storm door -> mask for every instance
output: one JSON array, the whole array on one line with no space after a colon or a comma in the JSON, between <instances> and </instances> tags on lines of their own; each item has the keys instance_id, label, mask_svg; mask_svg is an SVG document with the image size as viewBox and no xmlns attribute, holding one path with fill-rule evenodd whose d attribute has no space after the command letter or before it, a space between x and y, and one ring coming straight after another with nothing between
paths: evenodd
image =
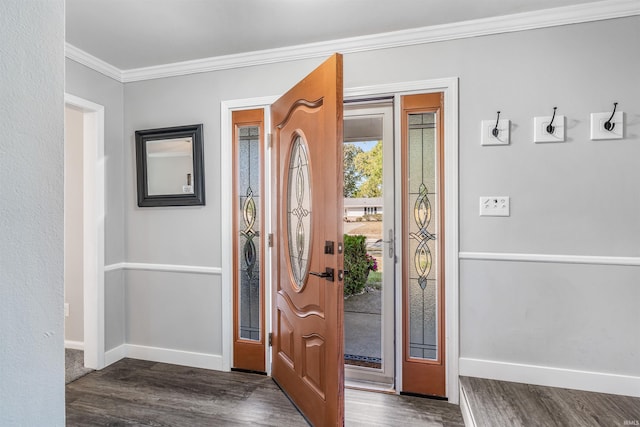
<instances>
[{"instance_id":1,"label":"storm door","mask_svg":"<svg viewBox=\"0 0 640 427\"><path fill-rule=\"evenodd\" d=\"M344 201L345 267L349 272L345 277L344 295L345 365L345 379L347 386L383 390L393 390L395 385L394 370L395 268L394 188L393 98L364 102L352 101L345 104L344 121Z\"/></svg>"}]
</instances>

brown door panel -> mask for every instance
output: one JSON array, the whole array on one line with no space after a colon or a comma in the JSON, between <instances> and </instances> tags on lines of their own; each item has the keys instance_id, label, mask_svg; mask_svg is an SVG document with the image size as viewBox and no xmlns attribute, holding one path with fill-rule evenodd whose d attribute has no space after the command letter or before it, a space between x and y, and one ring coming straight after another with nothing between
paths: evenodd
<instances>
[{"instance_id":1,"label":"brown door panel","mask_svg":"<svg viewBox=\"0 0 640 427\"><path fill-rule=\"evenodd\" d=\"M343 284L337 277L337 272L343 268L342 254L324 254L324 242L328 240L338 242L342 241L342 104L342 56L335 54L272 105L273 179L274 232L273 349L272 376L313 425L344 425L343 300ZM336 273L334 282L320 276L328 267Z\"/></svg>"}]
</instances>

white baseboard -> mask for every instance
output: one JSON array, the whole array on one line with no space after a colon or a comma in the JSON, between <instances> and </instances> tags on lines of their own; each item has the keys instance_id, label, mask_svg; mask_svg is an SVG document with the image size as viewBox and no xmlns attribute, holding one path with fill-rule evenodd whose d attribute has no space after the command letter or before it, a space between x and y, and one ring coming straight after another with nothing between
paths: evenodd
<instances>
[{"instance_id":1,"label":"white baseboard","mask_svg":"<svg viewBox=\"0 0 640 427\"><path fill-rule=\"evenodd\" d=\"M459 400L461 412L465 427L476 427L477 425L470 409L468 399L466 394L464 390L460 384L459 394L460 398Z\"/></svg>"},{"instance_id":2,"label":"white baseboard","mask_svg":"<svg viewBox=\"0 0 640 427\"><path fill-rule=\"evenodd\" d=\"M177 350L128 344L124 344L105 353L105 365L107 366L124 358L128 358L173 364L184 366L223 371L222 356L218 355Z\"/></svg>"},{"instance_id":3,"label":"white baseboard","mask_svg":"<svg viewBox=\"0 0 640 427\"><path fill-rule=\"evenodd\" d=\"M109 350L105 352L105 367L106 367L126 357L127 357L127 351L126 344L123 344L113 349Z\"/></svg>"},{"instance_id":4,"label":"white baseboard","mask_svg":"<svg viewBox=\"0 0 640 427\"><path fill-rule=\"evenodd\" d=\"M168 349L127 344L127 357L158 362L180 365L185 366L215 370L223 370L222 356L210 354Z\"/></svg>"},{"instance_id":5,"label":"white baseboard","mask_svg":"<svg viewBox=\"0 0 640 427\"><path fill-rule=\"evenodd\" d=\"M64 340L64 347L67 349L84 350L84 342L68 340Z\"/></svg>"},{"instance_id":6,"label":"white baseboard","mask_svg":"<svg viewBox=\"0 0 640 427\"><path fill-rule=\"evenodd\" d=\"M514 382L539 385L629 396L640 397L640 377L624 375L577 370L531 365L495 361L467 358L459 358L459 375Z\"/></svg>"}]
</instances>

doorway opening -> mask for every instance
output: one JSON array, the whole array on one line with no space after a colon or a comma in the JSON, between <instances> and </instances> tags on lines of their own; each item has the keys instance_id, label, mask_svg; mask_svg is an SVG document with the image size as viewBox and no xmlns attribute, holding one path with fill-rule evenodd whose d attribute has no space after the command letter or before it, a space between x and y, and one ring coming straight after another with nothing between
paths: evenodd
<instances>
[{"instance_id":1,"label":"doorway opening","mask_svg":"<svg viewBox=\"0 0 640 427\"><path fill-rule=\"evenodd\" d=\"M349 272L345 275L344 288L344 344L345 382L347 386L379 390L394 390L394 323L395 311L394 296L395 290L394 211L393 146L393 98L371 102L350 102L344 106L344 136L343 140L344 174L344 215L343 220L345 269Z\"/></svg>"},{"instance_id":2,"label":"doorway opening","mask_svg":"<svg viewBox=\"0 0 640 427\"><path fill-rule=\"evenodd\" d=\"M348 110L374 106L382 100L393 100L392 116L393 149L391 155L383 154L384 160L390 159L394 167L387 169L395 174L393 188L396 199L385 213L394 212L395 218L388 217L393 224L396 231L394 238L395 284L393 323L395 330L390 334L395 352L391 358L391 374L394 378L392 386L396 393L411 392L411 384L404 384L404 349L412 337L405 337L403 332L402 287L404 271L401 264L408 261L415 265L415 251L411 252L413 240L402 233L403 211L414 214L416 210L402 199L402 166L403 154L401 149L403 134L402 117L426 111L402 111L402 100L403 96L440 92L442 96L441 134L443 139L441 150L443 163L440 170L444 184L441 193L444 197L440 205L447 214L443 227L444 235L448 236L441 249L445 260L439 270L448 278L443 300L445 307L438 321L445 326L440 347L444 350L446 395L450 403L459 403L458 376L458 265L458 131L458 78L444 78L443 79L407 82L345 89L345 119L352 113ZM223 369L230 370L233 358L233 295L232 228L233 209L222 210L223 230L223 247L229 247L222 255L223 342L227 343L223 348ZM269 106L277 97L264 97L226 101L221 103L222 140L229 141L232 137L232 111L254 108L264 109L265 128L270 127L271 120ZM222 206L233 206L232 191L232 156L231 144L222 144ZM264 142L265 156L265 234L274 231L270 228L271 202L276 202L270 189L271 171L271 150L267 134ZM272 331L270 308L272 304L271 256L272 248L266 247L265 252L265 332ZM265 358L267 375L271 374L271 347L267 347ZM346 370L367 372L376 370L358 366L347 366ZM410 354L409 359L427 365L435 362L430 360L420 361ZM376 101L352 103L352 100L376 100ZM346 373L347 385L351 385L350 373ZM386 272L388 263L383 262L382 271ZM388 235L384 235L383 240L391 241ZM408 247L404 248L404 240L408 240ZM376 378L367 380L376 384ZM415 224L415 214L411 219ZM388 233L386 224L383 229Z\"/></svg>"},{"instance_id":3,"label":"doorway opening","mask_svg":"<svg viewBox=\"0 0 640 427\"><path fill-rule=\"evenodd\" d=\"M70 338L65 337L65 347L83 350L84 367L94 369L102 369L105 365L104 275L105 209L105 192L104 119L104 107L76 96L65 94L65 106L75 117L77 123L76 130L81 152L73 156L75 165L75 180L81 179L83 185L65 190L65 198L76 198L78 220L65 221L65 227L70 226L74 227L77 238L76 248L82 256L80 262L82 267L76 272L77 280L74 303L69 305L69 318L73 312L79 315ZM69 178L65 170L65 181Z\"/></svg>"}]
</instances>

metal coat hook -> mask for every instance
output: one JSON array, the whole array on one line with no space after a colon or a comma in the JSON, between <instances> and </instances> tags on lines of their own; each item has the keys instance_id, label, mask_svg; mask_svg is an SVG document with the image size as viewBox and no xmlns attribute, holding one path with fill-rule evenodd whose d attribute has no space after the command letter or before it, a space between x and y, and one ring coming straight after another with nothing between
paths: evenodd
<instances>
[{"instance_id":1,"label":"metal coat hook","mask_svg":"<svg viewBox=\"0 0 640 427\"><path fill-rule=\"evenodd\" d=\"M609 131L613 131L615 127L615 123L612 122L612 120L615 114L618 102L614 102L614 108L612 113L608 120L605 122L603 126L605 130Z\"/></svg>"},{"instance_id":2,"label":"metal coat hook","mask_svg":"<svg viewBox=\"0 0 640 427\"><path fill-rule=\"evenodd\" d=\"M500 111L497 111L497 117L495 126L492 131L492 135L497 138L499 134L499 130L498 127L499 121Z\"/></svg>"},{"instance_id":3,"label":"metal coat hook","mask_svg":"<svg viewBox=\"0 0 640 427\"><path fill-rule=\"evenodd\" d=\"M557 107L554 107L553 110L553 115L550 123L547 125L546 130L549 134L553 134L555 130L555 126L553 126L553 123L555 118Z\"/></svg>"}]
</instances>

